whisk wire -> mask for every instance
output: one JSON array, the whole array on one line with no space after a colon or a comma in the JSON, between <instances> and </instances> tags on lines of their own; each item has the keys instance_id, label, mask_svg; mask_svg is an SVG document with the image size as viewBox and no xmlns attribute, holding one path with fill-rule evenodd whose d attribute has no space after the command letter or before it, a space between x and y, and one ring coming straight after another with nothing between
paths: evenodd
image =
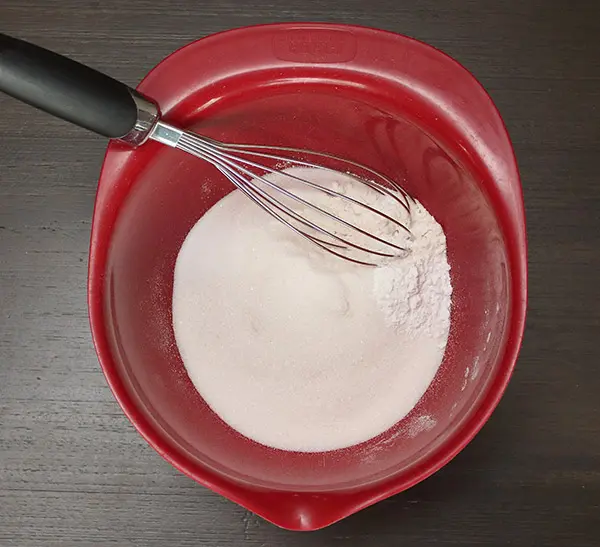
<instances>
[{"instance_id":1,"label":"whisk wire","mask_svg":"<svg viewBox=\"0 0 600 547\"><path fill-rule=\"evenodd\" d=\"M382 180L396 190L396 194L384 185L371 180L360 178L350 173L345 173L362 184L370 187L375 191L386 195L397 201L410 214L410 197L406 191L394 181L372 169L351 160L340 158L330 154L288 147L279 146L226 144L191 132L183 132L183 139L188 137L210 148L217 149L225 154L229 152L254 156L277 161L287 164L292 163L297 166L313 168L315 167L335 173L340 173L332 168L293 158L270 153L259 152L255 150L278 150L296 154L311 155L336 161L358 168ZM310 186L327 192L365 207L378 214L383 213L349 196L324 187L306 179L292 175L287 176L296 179ZM279 171L262 164L258 164L239 156L227 155L231 159L274 173ZM403 225L390 217L388 219L399 224L402 228L409 230ZM403 199L400 199L398 192Z\"/></svg>"},{"instance_id":2,"label":"whisk wire","mask_svg":"<svg viewBox=\"0 0 600 547\"><path fill-rule=\"evenodd\" d=\"M279 169L257 162L252 158L262 158L271 162L282 163L284 167L302 167L317 168L340 174L335 169L293 157L309 155L342 163L345 171L355 168L370 174L380 182L364 179L353 174L344 173L378 194L392 198L410 215L410 197L401 186L370 168L352 161L327 154L288 147L228 144L173 127L160 120L150 138L201 158L215 166L231 183L265 211L296 233L329 253L358 264L375 265L375 262L348 252L359 251L369 257L373 255L386 258L391 258L407 252L403 246L377 235L331 212L290 190L270 180L265 174L281 173ZM288 180L295 181L306 187L344 201L371 213L410 235L410 229L396 218L359 199L291 173L285 173ZM376 242L385 247L376 250L362 242L352 241L350 235L337 233L334 227L325 226L310 219L282 201L275 194L282 196L360 235L368 241Z\"/></svg>"},{"instance_id":3,"label":"whisk wire","mask_svg":"<svg viewBox=\"0 0 600 547\"><path fill-rule=\"evenodd\" d=\"M252 155L278 161L286 162L290 161L290 156L280 156L275 154L260 152L256 150L277 150L300 155L309 155L329 160L338 161L366 172L375 177L384 181L386 186L370 180L350 175L362 184L369 186L375 190L384 193L390 197L400 202L404 209L410 213L410 202L412 198L401 186L391 179L376 171L366 166L350 160L321 152L304 150L291 147L279 146L276 147L264 145L244 145L228 143L223 143L201 136L200 138L211 143L216 147L224 151L234 151L243 154ZM293 160L297 165L314 168L316 164L300 160ZM386 185L389 185L404 198L404 201L399 198L397 194L389 190ZM317 167L336 173L336 170L325 166L320 165Z\"/></svg>"},{"instance_id":4,"label":"whisk wire","mask_svg":"<svg viewBox=\"0 0 600 547\"><path fill-rule=\"evenodd\" d=\"M256 192L271 205L305 225L361 251L374 254L383 257L391 258L395 255L353 243L337 234L326 230L298 214L294 210L275 199L256 185L253 181L259 180L264 184L291 199L306 206L351 229L386 246L392 247L405 253L406 249L381 238L326 210L261 176L239 165L240 161L237 157L226 154L217 154L209 146L205 146L184 135L180 141L179 146L183 145L199 154L203 154L207 160L213 163L218 160L218 164L234 171L236 175L235 180ZM357 202L358 204L407 230L405 226L381 212L361 202ZM288 176L317 189L329 190L319 185L312 184L305 179L292 175ZM253 166L262 169L267 167L253 162L248 162ZM343 197L349 197L332 190L332 195ZM238 171L248 176L248 180L239 176ZM271 173L277 171L268 169ZM325 244L332 243L321 241ZM348 198L353 202L353 198Z\"/></svg>"},{"instance_id":5,"label":"whisk wire","mask_svg":"<svg viewBox=\"0 0 600 547\"><path fill-rule=\"evenodd\" d=\"M368 238L372 239L401 251L407 250L383 239L330 212L265 178L239 165L239 160L234 156L227 155L227 160L224 154L218 156L208 147L200 146L200 143L190 143L186 135L181 141L192 146L197 145L205 152L211 152L211 157L217 157L230 168L241 172L249 177L244 183L258 193L274 206L274 200L254 184L253 180L259 180L268 187L279 192L289 198L345 226L354 230ZM387 253L379 252L373 249L355 245L332 233L325 230L328 235L361 250L387 257L395 256ZM405 227L383 213L372 208L358 201L359 204L406 229ZM307 180L291 175L287 176L305 183ZM306 222L309 226L322 232L314 223ZM291 213L292 209L280 203L287 213ZM261 169L267 167L250 162L254 166ZM348 197L343 194L332 192L335 196ZM321 185L310 185L321 190Z\"/></svg>"},{"instance_id":6,"label":"whisk wire","mask_svg":"<svg viewBox=\"0 0 600 547\"><path fill-rule=\"evenodd\" d=\"M182 139L181 149L187 152L197 154L211 163L248 197L264 210L304 237L328 251L324 245L335 247L339 249L348 249L348 246L361 251L384 257L392 257L396 255L382 252L356 244L336 234L331 232L303 217L289 207L274 198L251 181L263 178L257 177L251 172L246 172L251 178L247 179L231 167L232 162L224 160L216 154L208 150L198 150L185 139ZM278 214L274 213L262 200L302 224L313 229L318 232L345 244L343 245L321 239L300 229ZM359 263L373 265L367 262L352 260Z\"/></svg>"},{"instance_id":7,"label":"whisk wire","mask_svg":"<svg viewBox=\"0 0 600 547\"><path fill-rule=\"evenodd\" d=\"M288 173L287 175L288 179L293 179L309 187L322 192L330 196L338 198L368 210L377 215L394 224L405 231L410 232L410 230L402 223L383 212L357 199L345 194L326 187L294 174ZM223 152L223 156L242 164L261 169L269 173L275 173L280 172L279 170L236 156ZM306 162L301 162L287 158L287 164L292 163L295 165L307 166ZM255 177L260 179L273 188L277 188L275 184L261 178L261 177L254 175ZM274 156L265 154L259 154L263 157L274 159ZM335 171L325 167L321 167L321 169L327 170L335 173ZM379 191L376 187L372 189ZM393 196L396 200L398 197ZM277 189L282 190L278 186ZM405 207L404 203L400 203ZM277 156L278 160L281 157ZM309 206L314 206L309 203Z\"/></svg>"}]
</instances>

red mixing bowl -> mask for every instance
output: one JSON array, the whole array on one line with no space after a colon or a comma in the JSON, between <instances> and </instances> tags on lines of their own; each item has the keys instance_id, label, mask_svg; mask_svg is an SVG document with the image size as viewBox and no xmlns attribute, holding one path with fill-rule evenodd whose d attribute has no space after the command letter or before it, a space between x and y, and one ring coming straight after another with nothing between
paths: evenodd
<instances>
[{"instance_id":1,"label":"red mixing bowl","mask_svg":"<svg viewBox=\"0 0 600 547\"><path fill-rule=\"evenodd\" d=\"M484 424L502 396L514 366L523 334L526 303L526 240L523 201L516 163L507 131L491 99L472 75L455 61L431 47L400 35L361 27L319 24L279 24L228 31L194 42L165 59L141 83L138 90L159 102L165 119L219 140L310 148L345 157L367 165L396 180L431 211L445 229L453 287L452 326L446 354L435 380L411 414L374 440L344 450L311 454L280 451L254 443L229 428L210 410L188 379L173 337L171 306L174 264L180 246L195 221L233 188L213 167L182 152L150 142L135 150L111 142L101 172L93 220L89 270L89 304L92 332L102 368L119 403L136 428L162 456L191 478L280 526L301 531L324 527L365 507L408 488L432 474L456 455Z\"/></svg>"}]
</instances>

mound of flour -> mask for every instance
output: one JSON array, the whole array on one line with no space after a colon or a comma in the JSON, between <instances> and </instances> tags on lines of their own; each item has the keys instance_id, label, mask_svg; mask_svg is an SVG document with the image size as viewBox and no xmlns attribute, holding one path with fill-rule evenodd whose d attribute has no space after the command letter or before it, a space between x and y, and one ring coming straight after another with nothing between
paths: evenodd
<instances>
[{"instance_id":1,"label":"mound of flour","mask_svg":"<svg viewBox=\"0 0 600 547\"><path fill-rule=\"evenodd\" d=\"M419 202L413 202L409 221L412 234L396 234L410 252L377 268L353 264L322 252L267 215L239 191L234 191L211 208L190 231L178 255L175 268L173 296L173 321L177 345L190 379L213 411L238 432L261 444L285 450L315 452L347 447L375 437L406 416L426 391L443 359L449 331L451 289L444 231ZM338 187L353 183L347 175L305 168L293 172L318 183ZM342 200L333 200L326 207L343 207ZM384 209L394 205L388 202L372 203ZM268 176L274 182L282 181L281 173ZM371 200L386 200L385 196L375 196ZM374 225L373 230L390 229Z\"/></svg>"}]
</instances>

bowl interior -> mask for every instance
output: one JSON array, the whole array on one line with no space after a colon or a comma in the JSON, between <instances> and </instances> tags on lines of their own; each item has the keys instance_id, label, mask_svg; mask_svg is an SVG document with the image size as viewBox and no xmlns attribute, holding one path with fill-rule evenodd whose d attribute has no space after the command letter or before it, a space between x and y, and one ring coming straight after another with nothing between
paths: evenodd
<instances>
[{"instance_id":1,"label":"bowl interior","mask_svg":"<svg viewBox=\"0 0 600 547\"><path fill-rule=\"evenodd\" d=\"M114 365L133 402L173 450L184 455L197 466L210 469L234 481L257 487L293 491L328 491L362 487L390 477L410 472L454 434L485 392L505 349L511 294L507 265L508 256L498 217L474 167L419 119L419 97L407 91L390 90L378 78L314 67L306 73L264 70L248 78L229 78L218 102L208 106L202 94L190 95L173 115L177 121L203 134L226 141L284 145L321 150L365 164L397 180L432 212L446 231L453 287L452 328L444 361L432 385L410 415L377 438L349 449L317 454L286 453L259 445L230 430L208 407L189 381L177 350L172 327L171 304L174 264L179 249L190 228L214 203L233 189L213 167L184 153L152 143L145 145L147 157L118 213L108 252L103 306ZM397 348L399 362L404 349Z\"/></svg>"}]
</instances>

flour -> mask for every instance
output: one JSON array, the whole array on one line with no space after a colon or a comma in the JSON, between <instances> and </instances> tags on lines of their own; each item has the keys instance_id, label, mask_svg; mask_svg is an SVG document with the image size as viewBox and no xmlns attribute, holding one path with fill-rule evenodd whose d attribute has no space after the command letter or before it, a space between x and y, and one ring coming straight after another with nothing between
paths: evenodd
<instances>
[{"instance_id":1,"label":"flour","mask_svg":"<svg viewBox=\"0 0 600 547\"><path fill-rule=\"evenodd\" d=\"M177 345L190 379L212 410L234 429L258 443L286 450L314 452L347 447L375 437L405 417L423 395L435 375L443 357L449 331L451 288L443 230L419 202L412 203L411 216L401 219L410 225L411 235L376 219L368 229L391 236L409 250L405 255L376 268L354 264L326 254L263 212L239 191L234 191L211 208L189 232L176 261L173 295L173 322ZM343 189L357 184L348 176L315 169L293 170L316 183ZM359 214L342 201L313 197L334 213ZM373 206L399 214L397 202L370 192ZM268 176L274 182L283 182L280 173Z\"/></svg>"},{"instance_id":2,"label":"flour","mask_svg":"<svg viewBox=\"0 0 600 547\"><path fill-rule=\"evenodd\" d=\"M442 228L418 201L411 209L411 231L413 235L409 254L401 260L396 260L375 270L375 296L385 312L389 324L395 325L403 331L405 335L415 337L427 334L436 343L445 348L449 329L451 288L448 262L446 256L446 240Z\"/></svg>"}]
</instances>

